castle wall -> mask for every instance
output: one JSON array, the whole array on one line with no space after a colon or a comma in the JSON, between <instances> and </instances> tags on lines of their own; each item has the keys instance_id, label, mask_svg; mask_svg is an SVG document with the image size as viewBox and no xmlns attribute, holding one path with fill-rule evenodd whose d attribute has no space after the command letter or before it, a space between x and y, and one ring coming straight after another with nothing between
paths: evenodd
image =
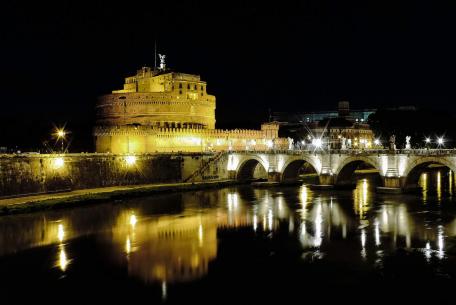
<instances>
[{"instance_id":1,"label":"castle wall","mask_svg":"<svg viewBox=\"0 0 456 305\"><path fill-rule=\"evenodd\" d=\"M174 182L179 182L188 177L204 163L209 161L213 154L164 154L150 155L146 154L133 156L102 154L68 154L61 156L49 155L0 155L0 197L13 195L41 193L59 191L122 185ZM196 177L195 181L224 179L223 171L219 171L219 166L226 167L222 165L211 165L204 177Z\"/></svg>"},{"instance_id":2,"label":"castle wall","mask_svg":"<svg viewBox=\"0 0 456 305\"><path fill-rule=\"evenodd\" d=\"M271 124L264 124L261 130L242 130L196 129L166 128L155 128L148 126L141 126L133 127L129 126L113 127L100 127L96 128L94 133L96 140L96 151L104 153L109 152L117 154L128 153L176 152L210 152L234 150L267 150L272 148L281 149L288 149L288 140L283 138L278 138L278 128L273 129Z\"/></svg>"}]
</instances>

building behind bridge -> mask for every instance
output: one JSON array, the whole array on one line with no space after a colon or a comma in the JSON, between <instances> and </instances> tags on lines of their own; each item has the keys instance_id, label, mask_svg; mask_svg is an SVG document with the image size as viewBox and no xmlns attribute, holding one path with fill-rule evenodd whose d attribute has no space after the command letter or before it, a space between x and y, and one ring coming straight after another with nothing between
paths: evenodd
<instances>
[{"instance_id":1,"label":"building behind bridge","mask_svg":"<svg viewBox=\"0 0 456 305\"><path fill-rule=\"evenodd\" d=\"M284 112L276 112L272 113L272 120L279 122L283 129L289 131L286 135L291 137L299 143L308 143L315 138L322 138L324 143L329 143L332 148L342 148L342 142L345 142L347 148L371 148L375 146L374 134L367 122L369 115L375 113L376 109L350 110L349 101L339 101L337 110L313 112L294 113Z\"/></svg>"},{"instance_id":2,"label":"building behind bridge","mask_svg":"<svg viewBox=\"0 0 456 305\"><path fill-rule=\"evenodd\" d=\"M135 75L125 78L123 89L115 90L111 93L100 97L96 106L97 119L94 134L97 152L126 153L171 152L192 152L234 150L263 150L273 148L281 149L288 148L288 139L278 137L279 124L274 122L262 124L260 130L247 130L243 129L227 130L215 129L216 120L215 116L216 102L215 96L208 94L207 89L207 83L197 75L175 72L166 68L163 61L158 68L142 67Z\"/></svg>"}]
</instances>

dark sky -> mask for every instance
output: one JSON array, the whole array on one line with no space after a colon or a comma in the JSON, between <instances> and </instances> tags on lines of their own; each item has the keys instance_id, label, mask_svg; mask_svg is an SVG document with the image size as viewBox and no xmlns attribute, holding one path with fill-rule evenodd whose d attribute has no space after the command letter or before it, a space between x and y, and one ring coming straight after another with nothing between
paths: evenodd
<instances>
[{"instance_id":1,"label":"dark sky","mask_svg":"<svg viewBox=\"0 0 456 305\"><path fill-rule=\"evenodd\" d=\"M454 82L455 64L456 3L452 1L321 1L275 1L268 5L265 1L250 2L244 1L211 2L185 1L135 2L93 1L89 3L62 1L50 4L40 1L2 3L0 15L0 68L1 82L0 146L42 142L54 124L66 124L73 132L74 147L89 147L96 97L121 87L125 76L130 75L143 65L153 65L154 39L158 42L159 52L168 55L167 65L178 71L200 74L208 83L208 91L217 97L217 127L258 127L260 122L267 119L268 108L277 111L303 111L335 108L338 100L348 98L353 108L378 107L389 105L414 105L422 107L444 108L456 113Z\"/></svg>"}]
</instances>

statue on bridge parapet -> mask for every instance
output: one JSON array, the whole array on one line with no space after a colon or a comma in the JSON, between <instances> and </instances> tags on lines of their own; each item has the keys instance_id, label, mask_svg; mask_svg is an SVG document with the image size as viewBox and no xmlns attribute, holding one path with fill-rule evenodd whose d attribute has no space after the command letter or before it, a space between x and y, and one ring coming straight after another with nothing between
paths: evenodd
<instances>
[{"instance_id":1,"label":"statue on bridge parapet","mask_svg":"<svg viewBox=\"0 0 456 305\"><path fill-rule=\"evenodd\" d=\"M293 139L289 137L287 138L288 140L288 150L293 150L294 146L294 139Z\"/></svg>"},{"instance_id":2,"label":"statue on bridge parapet","mask_svg":"<svg viewBox=\"0 0 456 305\"><path fill-rule=\"evenodd\" d=\"M345 150L347 149L346 140L348 140L344 137L342 137L341 140L341 150Z\"/></svg>"},{"instance_id":3,"label":"statue on bridge parapet","mask_svg":"<svg viewBox=\"0 0 456 305\"><path fill-rule=\"evenodd\" d=\"M390 150L396 150L395 137L394 133L393 135L391 135L389 140L390 146Z\"/></svg>"},{"instance_id":4,"label":"statue on bridge parapet","mask_svg":"<svg viewBox=\"0 0 456 305\"><path fill-rule=\"evenodd\" d=\"M411 150L410 139L411 141L411 136L406 136L406 144L405 149L409 150L410 148Z\"/></svg>"}]
</instances>

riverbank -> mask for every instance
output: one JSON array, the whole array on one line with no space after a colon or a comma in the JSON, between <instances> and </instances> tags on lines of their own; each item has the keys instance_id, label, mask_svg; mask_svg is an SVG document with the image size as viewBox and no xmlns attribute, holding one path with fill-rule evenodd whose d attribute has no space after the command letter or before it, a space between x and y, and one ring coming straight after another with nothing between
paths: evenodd
<instances>
[{"instance_id":1,"label":"riverbank","mask_svg":"<svg viewBox=\"0 0 456 305\"><path fill-rule=\"evenodd\" d=\"M146 184L140 185L118 186L78 190L66 192L35 195L11 198L0 199L0 215L5 215L34 212L35 211L72 207L125 198L144 196L156 193L161 193L181 191L187 191L211 188L218 188L238 184L238 181L228 180L219 180L219 181L184 183Z\"/></svg>"}]
</instances>

